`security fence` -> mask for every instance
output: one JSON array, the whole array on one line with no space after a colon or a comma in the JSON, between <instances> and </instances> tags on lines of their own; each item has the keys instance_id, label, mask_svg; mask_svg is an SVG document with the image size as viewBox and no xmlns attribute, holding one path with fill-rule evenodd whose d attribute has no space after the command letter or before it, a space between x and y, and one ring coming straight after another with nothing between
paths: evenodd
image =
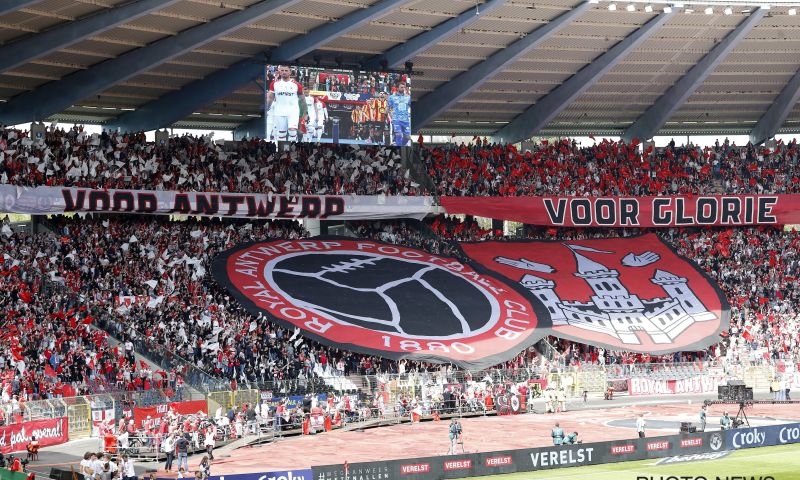
<instances>
[{"instance_id":1,"label":"security fence","mask_svg":"<svg viewBox=\"0 0 800 480\"><path fill-rule=\"evenodd\" d=\"M585 365L556 368L537 368L499 369L471 372L445 367L435 371L386 374L315 377L314 381L289 380L249 385L245 388L201 392L189 389L110 392L87 396L59 398L19 403L17 409L6 414L7 424L67 417L70 439L92 436L93 423L126 418L135 407L166 405L177 401L206 400L210 417L230 409L239 410L244 405L258 406L270 402L259 411L257 434L268 439L287 430L300 428L308 415L298 414L297 410L308 394L313 394L315 405L326 401L333 395L333 411L338 412L337 425L344 426L377 420L400 420L418 412L422 416L436 412L444 414L484 414L490 411L518 407L541 397L549 398L545 388L561 392L568 398L603 392L613 384L634 379L656 381L667 379L677 381L695 378L741 379L758 390L766 390L768 381L777 375L775 367L769 364L753 365L720 365L708 363L673 364ZM292 398L293 408L283 418L277 419L275 408L276 400ZM157 455L157 448L152 441L138 446L142 457Z\"/></svg>"},{"instance_id":2,"label":"security fence","mask_svg":"<svg viewBox=\"0 0 800 480\"><path fill-rule=\"evenodd\" d=\"M223 391L209 392L207 396L208 408L209 414L213 415L220 407L225 412L232 408L240 407L244 405L259 405L261 401L260 391L256 389L245 389L233 391Z\"/></svg>"},{"instance_id":3,"label":"security fence","mask_svg":"<svg viewBox=\"0 0 800 480\"><path fill-rule=\"evenodd\" d=\"M107 393L85 396L66 397L24 402L18 404L18 410L12 410L11 415L7 415L6 424L14 424L65 417L68 419L69 435L71 439L87 437L92 434L92 421L104 421L124 418L126 410L132 410L133 406L144 407L163 404L175 401L194 400L203 400L205 396L190 392L183 393L183 389L178 389L179 395L174 392L168 392L161 390L111 392Z\"/></svg>"}]
</instances>

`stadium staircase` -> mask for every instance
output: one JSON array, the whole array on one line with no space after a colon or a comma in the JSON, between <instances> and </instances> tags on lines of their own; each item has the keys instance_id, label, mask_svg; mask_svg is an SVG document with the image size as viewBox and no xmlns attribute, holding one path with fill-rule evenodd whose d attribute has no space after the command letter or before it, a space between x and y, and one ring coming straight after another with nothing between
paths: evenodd
<instances>
[{"instance_id":1,"label":"stadium staircase","mask_svg":"<svg viewBox=\"0 0 800 480\"><path fill-rule=\"evenodd\" d=\"M329 365L324 368L318 363L314 366L313 372L316 376L322 379L327 386L335 392L344 393L354 393L360 389L349 376L340 376L334 373L332 368Z\"/></svg>"},{"instance_id":2,"label":"stadium staircase","mask_svg":"<svg viewBox=\"0 0 800 480\"><path fill-rule=\"evenodd\" d=\"M608 378L605 371L598 369L593 371L583 371L577 372L575 384L575 395L581 395L585 391L591 394L600 394L606 391L608 384Z\"/></svg>"},{"instance_id":3,"label":"stadium staircase","mask_svg":"<svg viewBox=\"0 0 800 480\"><path fill-rule=\"evenodd\" d=\"M359 395L363 398L371 399L374 395L374 389L367 375L352 375L347 376L356 388Z\"/></svg>"},{"instance_id":4,"label":"stadium staircase","mask_svg":"<svg viewBox=\"0 0 800 480\"><path fill-rule=\"evenodd\" d=\"M144 362L153 373L163 369L160 365L149 358L134 350L134 357L137 362ZM186 400L205 398L204 393L194 386L186 383L184 385L184 397L188 394L188 398L183 399ZM124 348L121 344L122 342L116 337L112 336L110 332L106 331L108 333L107 342L112 347L119 346L120 348Z\"/></svg>"},{"instance_id":5,"label":"stadium staircase","mask_svg":"<svg viewBox=\"0 0 800 480\"><path fill-rule=\"evenodd\" d=\"M770 365L747 365L743 367L742 379L748 387L752 387L755 391L759 390L763 391L765 390L769 391L770 385L775 376L774 368Z\"/></svg>"},{"instance_id":6,"label":"stadium staircase","mask_svg":"<svg viewBox=\"0 0 800 480\"><path fill-rule=\"evenodd\" d=\"M410 177L424 189L430 192L435 191L435 186L433 181L425 169L421 160L420 148L418 144L416 144L410 149L402 149L401 154L402 165L410 171Z\"/></svg>"}]
</instances>

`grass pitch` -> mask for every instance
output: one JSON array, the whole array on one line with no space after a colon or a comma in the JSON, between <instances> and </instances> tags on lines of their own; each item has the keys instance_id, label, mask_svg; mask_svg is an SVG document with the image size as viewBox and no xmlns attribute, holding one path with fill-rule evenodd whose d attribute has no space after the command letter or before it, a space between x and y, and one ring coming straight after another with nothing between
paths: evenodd
<instances>
[{"instance_id":1,"label":"grass pitch","mask_svg":"<svg viewBox=\"0 0 800 480\"><path fill-rule=\"evenodd\" d=\"M739 450L721 459L661 465L655 465L656 460L649 460L529 472L492 476L492 480L543 480L547 479L604 480L791 480L800 480L800 444L781 446L756 448Z\"/></svg>"}]
</instances>

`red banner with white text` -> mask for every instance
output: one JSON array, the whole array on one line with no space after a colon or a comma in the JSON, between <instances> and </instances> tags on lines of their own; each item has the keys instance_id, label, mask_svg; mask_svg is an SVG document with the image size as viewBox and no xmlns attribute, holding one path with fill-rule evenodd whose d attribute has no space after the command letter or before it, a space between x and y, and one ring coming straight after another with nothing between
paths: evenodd
<instances>
[{"instance_id":1,"label":"red banner with white text","mask_svg":"<svg viewBox=\"0 0 800 480\"><path fill-rule=\"evenodd\" d=\"M7 454L26 450L26 446L35 435L41 447L57 445L68 442L68 421L66 417L61 418L33 421L10 425L0 427L0 453Z\"/></svg>"},{"instance_id":2,"label":"red banner with white text","mask_svg":"<svg viewBox=\"0 0 800 480\"><path fill-rule=\"evenodd\" d=\"M655 395L692 394L706 394L717 393L717 387L725 382L722 377L713 375L705 375L688 378L680 379L663 379L659 380L645 377L636 377L629 379L628 386L628 393L632 396Z\"/></svg>"},{"instance_id":3,"label":"red banner with white text","mask_svg":"<svg viewBox=\"0 0 800 480\"><path fill-rule=\"evenodd\" d=\"M136 427L141 427L144 421L149 417L154 421L154 426L160 424L161 419L171 411L178 415L191 415L200 412L207 414L207 402L204 400L194 401L174 402L167 404L163 404L147 407L134 407L134 419Z\"/></svg>"},{"instance_id":4,"label":"red banner with white text","mask_svg":"<svg viewBox=\"0 0 800 480\"><path fill-rule=\"evenodd\" d=\"M800 223L800 194L780 195L728 195L637 197L440 197L441 204L448 214L462 214L520 222L535 225L566 227L667 227L704 226L783 225Z\"/></svg>"}]
</instances>

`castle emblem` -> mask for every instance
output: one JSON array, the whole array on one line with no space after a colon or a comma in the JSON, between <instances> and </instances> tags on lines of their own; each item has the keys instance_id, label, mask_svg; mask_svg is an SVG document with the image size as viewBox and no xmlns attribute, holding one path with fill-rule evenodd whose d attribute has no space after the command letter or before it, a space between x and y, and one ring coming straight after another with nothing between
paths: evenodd
<instances>
[{"instance_id":1,"label":"castle emblem","mask_svg":"<svg viewBox=\"0 0 800 480\"><path fill-rule=\"evenodd\" d=\"M615 253L565 243L561 244L571 250L576 262L576 270L574 276L586 282L593 292L589 302L563 300L555 292L556 282L531 274L524 274L519 283L544 304L550 315L554 327L569 325L610 336L625 344L640 344L638 332L646 334L657 344L670 344L694 323L716 320L717 316L706 308L689 286L687 279L661 269L656 269L650 281L662 288L667 296L650 299L642 299L628 290L619 279L619 272L585 256L582 251L606 254ZM515 260L497 256L496 262L530 271L549 273L555 271L552 267L523 259ZM646 252L641 255L627 254L622 261L623 266L633 268L641 267L657 262L660 257L652 252Z\"/></svg>"}]
</instances>

